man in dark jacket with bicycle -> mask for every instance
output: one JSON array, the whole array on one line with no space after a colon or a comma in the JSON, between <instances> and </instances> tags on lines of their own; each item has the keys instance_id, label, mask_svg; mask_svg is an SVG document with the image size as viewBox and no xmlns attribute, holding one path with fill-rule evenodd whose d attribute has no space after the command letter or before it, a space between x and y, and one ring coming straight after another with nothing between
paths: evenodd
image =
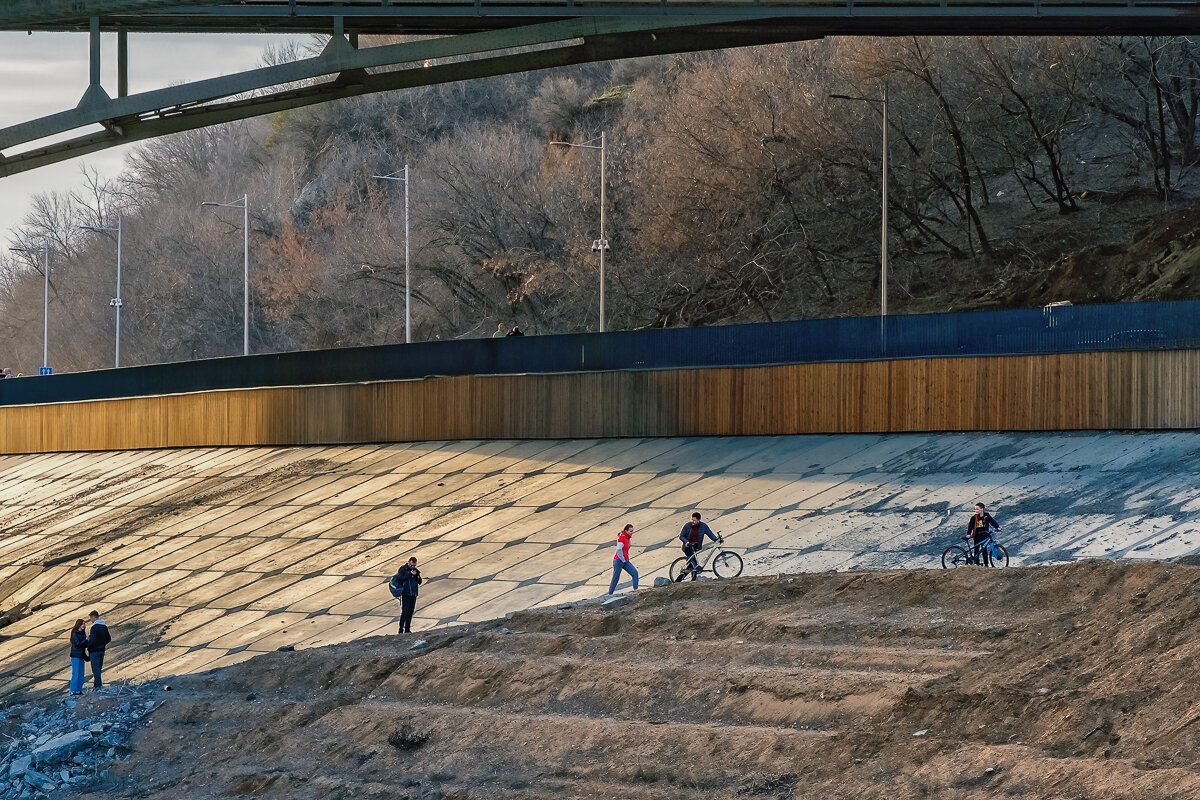
<instances>
[{"instance_id":1,"label":"man in dark jacket with bicycle","mask_svg":"<svg viewBox=\"0 0 1200 800\"><path fill-rule=\"evenodd\" d=\"M976 503L975 512L968 523L968 537L971 541L972 549L971 556L975 563L979 563L980 556L985 566L991 566L991 555L990 548L981 548L980 546L990 535L988 531L989 526L999 531L1000 527L986 510L983 503Z\"/></svg>"},{"instance_id":2,"label":"man in dark jacket with bicycle","mask_svg":"<svg viewBox=\"0 0 1200 800\"><path fill-rule=\"evenodd\" d=\"M676 582L682 581L689 572L693 581L697 579L700 570L696 555L703 547L704 540L706 536L714 542L722 541L719 537L713 533L707 524L701 521L701 515L698 511L691 514L691 521L684 525L678 539L683 543L682 550L688 561L689 566L676 578Z\"/></svg>"}]
</instances>

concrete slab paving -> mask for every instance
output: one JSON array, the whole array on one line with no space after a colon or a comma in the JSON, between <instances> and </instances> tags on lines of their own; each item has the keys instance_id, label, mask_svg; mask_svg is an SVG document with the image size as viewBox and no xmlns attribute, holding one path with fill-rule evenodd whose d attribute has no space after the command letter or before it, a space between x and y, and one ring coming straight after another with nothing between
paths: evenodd
<instances>
[{"instance_id":1,"label":"concrete slab paving","mask_svg":"<svg viewBox=\"0 0 1200 800\"><path fill-rule=\"evenodd\" d=\"M354 578L345 578L327 588L315 592L292 603L286 610L293 612L310 613L326 611L333 613L341 613L332 610L342 603L355 602L365 594L370 594L373 598L377 598L376 603L381 602L387 595L386 585L377 578L367 576ZM366 606L367 610L373 606Z\"/></svg>"},{"instance_id":2,"label":"concrete slab paving","mask_svg":"<svg viewBox=\"0 0 1200 800\"><path fill-rule=\"evenodd\" d=\"M236 573L227 573L214 580L184 593L175 598L172 604L184 606L188 608L205 605L213 605L213 601L259 579L260 575Z\"/></svg>"},{"instance_id":3,"label":"concrete slab paving","mask_svg":"<svg viewBox=\"0 0 1200 800\"><path fill-rule=\"evenodd\" d=\"M508 613L529 608L559 593L564 587L547 584L532 584L525 586L519 586L491 600L479 604L459 616L459 621L464 622L479 621L502 616Z\"/></svg>"},{"instance_id":4,"label":"concrete slab paving","mask_svg":"<svg viewBox=\"0 0 1200 800\"><path fill-rule=\"evenodd\" d=\"M618 494L606 502L608 506L620 508L630 508L647 504L664 505L658 502L660 499L694 483L699 479L699 474L688 472L676 472L657 476L654 480L647 481ZM570 498L565 503L569 505L575 505Z\"/></svg>"},{"instance_id":5,"label":"concrete slab paving","mask_svg":"<svg viewBox=\"0 0 1200 800\"><path fill-rule=\"evenodd\" d=\"M376 634L394 635L400 605L387 593L386 580L409 554L417 556L425 577L413 629L596 597L607 589L616 534L626 522L636 525L632 555L646 585L681 554L674 537L694 508L745 558L747 574L820 569L938 568L941 551L961 537L974 501L985 500L1004 528L999 535L1016 564L1054 563L1079 558L1171 559L1200 552L1200 433L1174 433L944 434L498 442L444 442L288 448L226 448L0 458L0 608L26 601L38 610L6 627L0 645L0 692L66 685L65 633L74 619L97 607L115 629L109 674L132 677L205 669L286 645L315 646ZM74 547L86 554L45 568L41 561L71 554Z\"/></svg>"},{"instance_id":6,"label":"concrete slab paving","mask_svg":"<svg viewBox=\"0 0 1200 800\"><path fill-rule=\"evenodd\" d=\"M755 482L762 486L766 486L770 491L745 504L748 508L774 510L790 507L798 507L816 495L842 484L847 478L837 475L818 475L808 476L797 473L780 473L766 476Z\"/></svg>"},{"instance_id":7,"label":"concrete slab paving","mask_svg":"<svg viewBox=\"0 0 1200 800\"><path fill-rule=\"evenodd\" d=\"M313 617L303 617L280 628L275 633L268 633L264 636L256 635L247 647L253 651L266 652L289 646L295 647L298 643L310 640L339 625L344 621L342 617L330 614L323 614Z\"/></svg>"},{"instance_id":8,"label":"concrete slab paving","mask_svg":"<svg viewBox=\"0 0 1200 800\"><path fill-rule=\"evenodd\" d=\"M508 544L484 559L476 559L465 565L448 573L449 577L474 580L495 575L508 579L521 580L514 575L508 575L510 569L534 557L544 553L551 547L550 543L530 543Z\"/></svg>"},{"instance_id":9,"label":"concrete slab paving","mask_svg":"<svg viewBox=\"0 0 1200 800\"><path fill-rule=\"evenodd\" d=\"M378 545L376 540L359 540L349 539L344 540L324 542L324 547L321 551L290 566L288 571L298 575L309 575L328 571L336 564L343 563L357 555L369 550Z\"/></svg>"},{"instance_id":10,"label":"concrete slab paving","mask_svg":"<svg viewBox=\"0 0 1200 800\"><path fill-rule=\"evenodd\" d=\"M273 523L286 517L300 509L295 506L271 506L255 504L244 507L249 511L244 517L227 519L228 524L216 533L223 537L237 537L256 536L262 538L273 535L273 531L269 526ZM284 523L284 527L298 523L294 521Z\"/></svg>"},{"instance_id":11,"label":"concrete slab paving","mask_svg":"<svg viewBox=\"0 0 1200 800\"><path fill-rule=\"evenodd\" d=\"M212 641L253 623L267 616L269 612L248 609L223 614L171 639L169 643L181 646L190 647L200 645L209 646ZM115 623L110 630L119 630Z\"/></svg>"},{"instance_id":12,"label":"concrete slab paving","mask_svg":"<svg viewBox=\"0 0 1200 800\"><path fill-rule=\"evenodd\" d=\"M594 569L599 559L595 558L599 547L588 544L570 544L558 546L529 544L522 547L541 548L535 554L515 563L503 570L503 577L510 580L523 581L538 579L545 579L552 583L569 583L592 576L590 572L582 578L561 580L554 580L543 577L586 558L589 569ZM455 575L462 577L483 577L459 570ZM483 573L490 566L480 565L478 572ZM612 548L603 550L611 555ZM506 548L500 555L508 553ZM487 574L498 574L498 570Z\"/></svg>"},{"instance_id":13,"label":"concrete slab paving","mask_svg":"<svg viewBox=\"0 0 1200 800\"><path fill-rule=\"evenodd\" d=\"M544 471L567 473L587 468L588 463L582 463L575 458L581 453L590 450L606 440L562 440L547 442L547 448L510 465L504 468L505 473L532 474ZM637 440L622 440L630 442L630 447Z\"/></svg>"},{"instance_id":14,"label":"concrete slab paving","mask_svg":"<svg viewBox=\"0 0 1200 800\"><path fill-rule=\"evenodd\" d=\"M518 587L518 582L502 580L489 580L480 582L470 588L470 591L460 591L442 600L424 606L422 613L426 616L443 619L455 618L462 614L468 613L478 606L490 601Z\"/></svg>"},{"instance_id":15,"label":"concrete slab paving","mask_svg":"<svg viewBox=\"0 0 1200 800\"><path fill-rule=\"evenodd\" d=\"M518 442L498 453L489 457L486 465L489 472L501 471L506 472L514 472L513 467L518 464L539 457L561 443L554 440L530 440ZM518 474L523 474L529 470L514 470Z\"/></svg>"},{"instance_id":16,"label":"concrete slab paving","mask_svg":"<svg viewBox=\"0 0 1200 800\"><path fill-rule=\"evenodd\" d=\"M376 510L374 506L362 505L348 505L340 507L326 506L324 512L308 521L295 525L288 534L289 538L305 539L315 537L326 539L337 539L355 536L362 527L357 520L364 515Z\"/></svg>"},{"instance_id":17,"label":"concrete slab paving","mask_svg":"<svg viewBox=\"0 0 1200 800\"><path fill-rule=\"evenodd\" d=\"M488 507L478 506L468 506L470 507L450 509L439 506L440 513L436 518L404 532L400 537L405 540L419 542L440 540L465 542L482 535L474 531L470 524L488 515L492 509Z\"/></svg>"},{"instance_id":18,"label":"concrete slab paving","mask_svg":"<svg viewBox=\"0 0 1200 800\"><path fill-rule=\"evenodd\" d=\"M148 678L154 674L156 669L169 662L187 655L189 649L184 647L170 646L166 646L155 649L143 651L129 660L121 663L113 668L106 671L105 680L110 683L114 680L142 680Z\"/></svg>"},{"instance_id":19,"label":"concrete slab paving","mask_svg":"<svg viewBox=\"0 0 1200 800\"><path fill-rule=\"evenodd\" d=\"M209 643L210 647L231 649L241 647L249 647L255 649L254 644L285 630L305 619L307 615L285 612L278 612L266 615L220 637Z\"/></svg>"},{"instance_id":20,"label":"concrete slab paving","mask_svg":"<svg viewBox=\"0 0 1200 800\"><path fill-rule=\"evenodd\" d=\"M398 613L395 617L384 617L366 616L345 620L340 623L296 644L297 649L320 646L327 646L377 635L394 634L397 628ZM418 629L417 618L414 617L414 629Z\"/></svg>"},{"instance_id":21,"label":"concrete slab paving","mask_svg":"<svg viewBox=\"0 0 1200 800\"><path fill-rule=\"evenodd\" d=\"M246 606L263 597L273 593L290 585L296 581L296 576L284 574L269 576L252 574L253 581L226 594L218 597L214 597L208 601L209 605L216 608L232 609Z\"/></svg>"},{"instance_id":22,"label":"concrete slab paving","mask_svg":"<svg viewBox=\"0 0 1200 800\"><path fill-rule=\"evenodd\" d=\"M261 542L258 537L216 537L198 541L179 554L183 557L176 565L179 569L192 570L211 570L214 565L255 546Z\"/></svg>"}]
</instances>

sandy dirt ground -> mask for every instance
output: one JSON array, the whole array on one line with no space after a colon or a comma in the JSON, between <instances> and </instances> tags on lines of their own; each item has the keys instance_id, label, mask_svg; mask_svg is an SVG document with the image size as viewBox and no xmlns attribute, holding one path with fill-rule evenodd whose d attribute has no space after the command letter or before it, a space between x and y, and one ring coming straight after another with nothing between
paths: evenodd
<instances>
[{"instance_id":1,"label":"sandy dirt ground","mask_svg":"<svg viewBox=\"0 0 1200 800\"><path fill-rule=\"evenodd\" d=\"M133 741L133 753L93 796L104 798L792 798L1200 798L1200 694L1194 680L1200 652L1200 568L1184 564L1084 562L986 572L982 570L826 573L692 583L647 589L609 607L591 604L516 613L507 619L429 632L425 649L410 649L416 637L381 637L305 651L271 653L233 667L155 684L160 707Z\"/></svg>"}]
</instances>

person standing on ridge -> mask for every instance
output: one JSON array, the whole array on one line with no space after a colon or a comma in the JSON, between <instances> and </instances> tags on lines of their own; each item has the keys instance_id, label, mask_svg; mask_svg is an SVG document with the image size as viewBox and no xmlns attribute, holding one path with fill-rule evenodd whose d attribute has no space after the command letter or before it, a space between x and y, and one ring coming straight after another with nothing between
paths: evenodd
<instances>
[{"instance_id":1,"label":"person standing on ridge","mask_svg":"<svg viewBox=\"0 0 1200 800\"><path fill-rule=\"evenodd\" d=\"M633 524L626 524L617 539L616 550L613 557L613 573L608 594L613 594L618 584L622 570L628 572L632 579L633 589L637 591L639 579L638 572L629 559L629 550L631 542L631 538L634 528Z\"/></svg>"},{"instance_id":2,"label":"person standing on ridge","mask_svg":"<svg viewBox=\"0 0 1200 800\"><path fill-rule=\"evenodd\" d=\"M980 502L975 504L975 512L968 524L968 537L971 541L972 549L971 556L975 563L979 563L982 556L982 563L986 566L991 566L991 554L989 548L980 548L981 543L991 535L987 532L989 526L999 531L1000 527L986 510L984 504Z\"/></svg>"},{"instance_id":3,"label":"person standing on ridge","mask_svg":"<svg viewBox=\"0 0 1200 800\"><path fill-rule=\"evenodd\" d=\"M684 554L688 559L688 567L676 578L676 582L680 582L690 573L693 581L697 579L700 569L695 555L702 550L705 536L715 542L722 541L719 537L713 533L707 524L701 521L701 516L700 512L694 512L689 523L685 523L679 536Z\"/></svg>"},{"instance_id":4,"label":"person standing on ridge","mask_svg":"<svg viewBox=\"0 0 1200 800\"><path fill-rule=\"evenodd\" d=\"M393 595L399 598L402 604L402 611L399 623L399 634L411 633L411 623L422 577L418 568L416 557L411 557L405 565L400 568L390 582L390 587Z\"/></svg>"},{"instance_id":5,"label":"person standing on ridge","mask_svg":"<svg viewBox=\"0 0 1200 800\"><path fill-rule=\"evenodd\" d=\"M89 614L91 625L87 640L87 647L93 679L93 687L96 691L102 688L102 668L104 660L105 648L112 640L105 620L101 618L97 611L93 610Z\"/></svg>"},{"instance_id":6,"label":"person standing on ridge","mask_svg":"<svg viewBox=\"0 0 1200 800\"><path fill-rule=\"evenodd\" d=\"M497 330L492 334L492 338L502 338L506 336L505 325L502 321L497 326Z\"/></svg>"},{"instance_id":7,"label":"person standing on ridge","mask_svg":"<svg viewBox=\"0 0 1200 800\"><path fill-rule=\"evenodd\" d=\"M84 664L88 657L86 649L88 638L88 634L86 630L86 623L84 619L78 619L75 623L70 635L71 678L69 684L69 691L72 696L81 695L84 681Z\"/></svg>"}]
</instances>

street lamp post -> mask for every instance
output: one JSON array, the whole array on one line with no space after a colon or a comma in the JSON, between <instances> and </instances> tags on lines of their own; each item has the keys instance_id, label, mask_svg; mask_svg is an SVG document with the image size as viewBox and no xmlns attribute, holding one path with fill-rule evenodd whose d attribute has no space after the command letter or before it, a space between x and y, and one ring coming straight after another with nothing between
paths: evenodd
<instances>
[{"instance_id":1,"label":"street lamp post","mask_svg":"<svg viewBox=\"0 0 1200 800\"><path fill-rule=\"evenodd\" d=\"M410 251L409 242L409 166L406 162L403 168L401 177L395 172L385 175L374 175L376 179L391 181L402 181L404 185L404 246L405 284L404 297L405 319L405 343L411 343L411 288L409 255Z\"/></svg>"},{"instance_id":2,"label":"street lamp post","mask_svg":"<svg viewBox=\"0 0 1200 800\"><path fill-rule=\"evenodd\" d=\"M609 248L609 243L605 235L606 179L606 133L602 131L599 138L599 145L595 144L595 139L579 144L561 141L550 142L552 145L600 150L600 227L599 238L593 241L591 250L599 253L599 267L600 271L599 290L599 332L605 332L606 306L606 289L605 258L606 252Z\"/></svg>"},{"instance_id":3,"label":"street lamp post","mask_svg":"<svg viewBox=\"0 0 1200 800\"><path fill-rule=\"evenodd\" d=\"M249 269L248 224L248 195L244 195L240 202L223 203L207 201L201 203L202 206L242 208L244 212L244 293L243 316L243 355L249 355Z\"/></svg>"},{"instance_id":4,"label":"street lamp post","mask_svg":"<svg viewBox=\"0 0 1200 800\"><path fill-rule=\"evenodd\" d=\"M41 251L43 255L44 293L43 344L42 374L46 374L49 367L48 362L48 309L50 262L50 251L48 242L44 242ZM9 248L14 252L19 252L31 255L38 251L25 248Z\"/></svg>"},{"instance_id":5,"label":"street lamp post","mask_svg":"<svg viewBox=\"0 0 1200 800\"><path fill-rule=\"evenodd\" d=\"M93 226L81 226L82 229L94 232L116 232L116 296L109 301L109 305L115 309L115 355L114 364L117 369L120 365L120 340L122 300L121 295L122 253L122 220L118 215L115 227Z\"/></svg>"},{"instance_id":6,"label":"street lamp post","mask_svg":"<svg viewBox=\"0 0 1200 800\"><path fill-rule=\"evenodd\" d=\"M829 98L861 101L880 104L882 112L881 217L881 293L880 332L882 349L886 350L886 340L885 319L887 315L888 232L888 88L885 82L881 99L851 96L840 94L830 94Z\"/></svg>"}]
</instances>

